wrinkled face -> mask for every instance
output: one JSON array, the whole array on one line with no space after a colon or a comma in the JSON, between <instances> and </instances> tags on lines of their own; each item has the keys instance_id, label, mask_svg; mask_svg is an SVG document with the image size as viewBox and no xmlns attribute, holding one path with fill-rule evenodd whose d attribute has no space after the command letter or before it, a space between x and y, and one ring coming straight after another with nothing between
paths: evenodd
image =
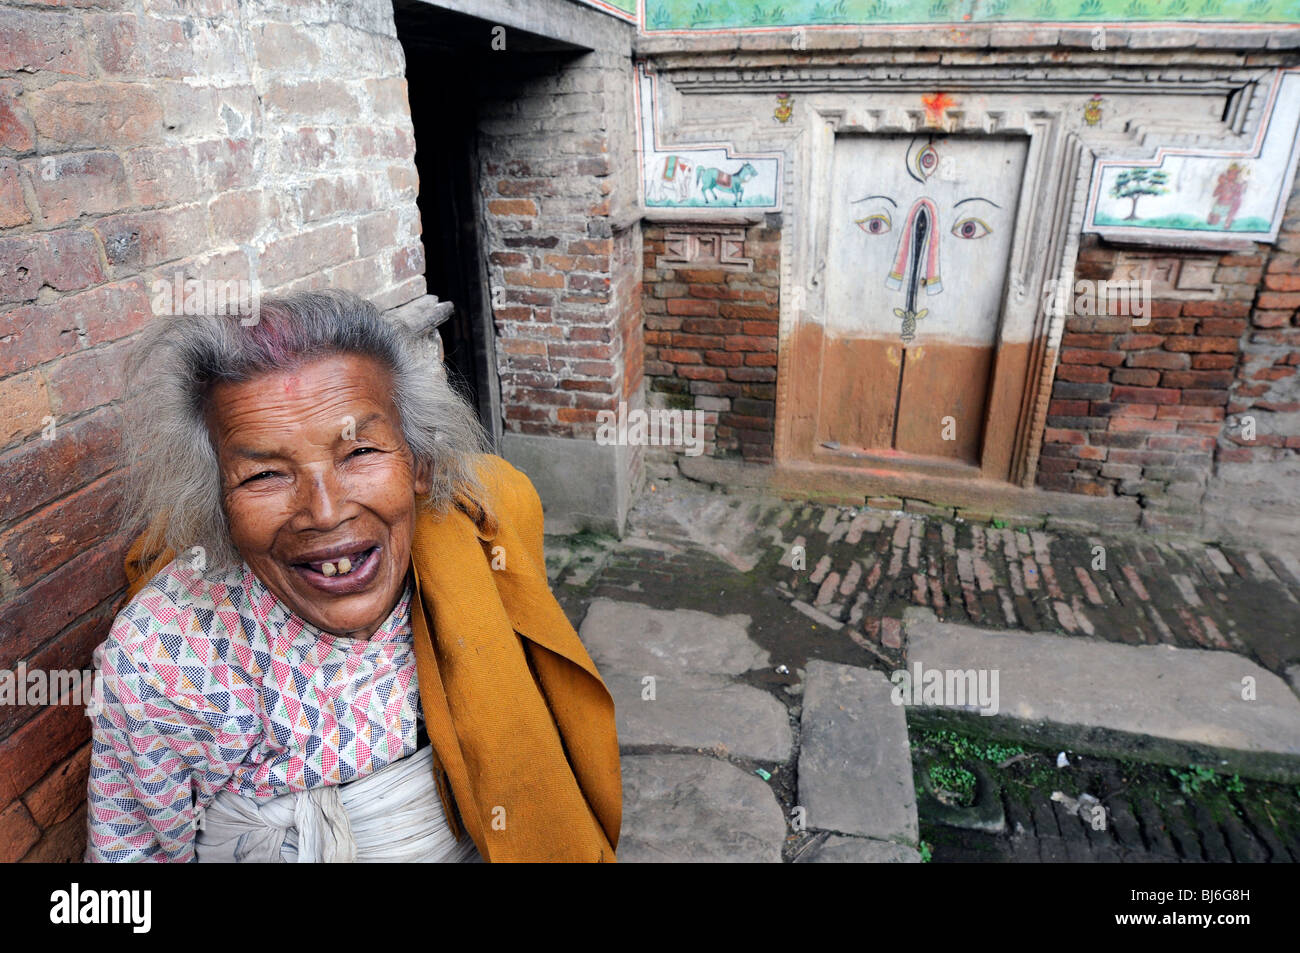
<instances>
[{"instance_id":1,"label":"wrinkled face","mask_svg":"<svg viewBox=\"0 0 1300 953\"><path fill-rule=\"evenodd\" d=\"M368 639L385 620L400 598L409 564L417 495L429 492L428 474L419 472L403 435L385 367L367 356L333 354L291 371L269 373L246 382L218 384L211 392L207 421L218 451L224 505L235 547L261 581L297 615L328 633Z\"/></svg>"}]
</instances>

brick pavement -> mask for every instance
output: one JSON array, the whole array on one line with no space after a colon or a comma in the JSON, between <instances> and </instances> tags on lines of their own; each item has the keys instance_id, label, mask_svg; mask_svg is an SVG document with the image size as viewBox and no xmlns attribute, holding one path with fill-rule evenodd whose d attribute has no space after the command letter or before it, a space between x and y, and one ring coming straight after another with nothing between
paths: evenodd
<instances>
[{"instance_id":1,"label":"brick pavement","mask_svg":"<svg viewBox=\"0 0 1300 953\"><path fill-rule=\"evenodd\" d=\"M906 606L930 607L942 621L1093 637L1133 644L1158 644L1240 652L1280 675L1300 661L1300 561L1293 553L1163 540L1152 535L1107 535L996 526L916 514L716 494L676 481L633 514L628 539L605 556L607 571L635 570L672 575L672 556L703 548L702 541L725 538L747 544L757 559L751 575L811 618L842 628L895 661L902 649L900 618Z\"/></svg>"}]
</instances>

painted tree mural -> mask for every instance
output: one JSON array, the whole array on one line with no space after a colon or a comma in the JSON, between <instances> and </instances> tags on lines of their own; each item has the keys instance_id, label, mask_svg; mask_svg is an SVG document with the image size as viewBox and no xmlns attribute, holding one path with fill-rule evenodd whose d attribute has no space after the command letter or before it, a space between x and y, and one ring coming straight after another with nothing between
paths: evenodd
<instances>
[{"instance_id":1,"label":"painted tree mural","mask_svg":"<svg viewBox=\"0 0 1300 953\"><path fill-rule=\"evenodd\" d=\"M1128 198L1132 203L1130 212L1125 221L1137 219L1137 202L1143 196L1164 194L1169 191L1167 187L1168 175L1162 171L1152 171L1142 168L1134 168L1120 171L1110 191L1112 197L1120 199Z\"/></svg>"}]
</instances>

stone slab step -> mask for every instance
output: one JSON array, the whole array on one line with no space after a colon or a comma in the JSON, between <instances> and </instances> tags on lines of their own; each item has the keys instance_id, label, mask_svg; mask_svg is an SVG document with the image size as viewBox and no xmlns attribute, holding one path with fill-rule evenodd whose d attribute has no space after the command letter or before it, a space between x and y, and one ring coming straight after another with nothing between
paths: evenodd
<instances>
[{"instance_id":1,"label":"stone slab step","mask_svg":"<svg viewBox=\"0 0 1300 953\"><path fill-rule=\"evenodd\" d=\"M783 762L789 759L794 742L786 707L770 693L723 676L688 673L672 673L647 684L643 676L605 673L604 678L614 698L620 746L665 745L678 748L720 749L728 755L766 761Z\"/></svg>"},{"instance_id":2,"label":"stone slab step","mask_svg":"<svg viewBox=\"0 0 1300 953\"><path fill-rule=\"evenodd\" d=\"M807 828L916 845L919 834L910 750L904 710L891 702L892 685L883 673L868 669L811 659L806 668L798 775L799 804L805 808Z\"/></svg>"},{"instance_id":3,"label":"stone slab step","mask_svg":"<svg viewBox=\"0 0 1300 953\"><path fill-rule=\"evenodd\" d=\"M1277 781L1300 781L1300 701L1284 680L1236 653L1151 645L1135 646L1077 637L995 630L924 620L912 612L905 623L908 668L998 673L998 714L985 717L969 706L964 710L927 705L910 707L909 719L958 720L971 727L1036 744L1174 765L1205 764L1224 772ZM1253 683L1253 700L1242 696Z\"/></svg>"},{"instance_id":4,"label":"stone slab step","mask_svg":"<svg viewBox=\"0 0 1300 953\"><path fill-rule=\"evenodd\" d=\"M769 786L757 776L731 764L702 755L660 754L622 757L624 801L623 821L617 853L620 863L691 862L780 863L787 827L782 810Z\"/></svg>"},{"instance_id":5,"label":"stone slab step","mask_svg":"<svg viewBox=\"0 0 1300 953\"><path fill-rule=\"evenodd\" d=\"M769 653L747 636L750 617L742 614L719 616L694 610L660 610L638 603L599 598L592 600L579 631L580 638L602 674L651 675L661 678L683 672L725 675L736 675L769 665Z\"/></svg>"}]
</instances>

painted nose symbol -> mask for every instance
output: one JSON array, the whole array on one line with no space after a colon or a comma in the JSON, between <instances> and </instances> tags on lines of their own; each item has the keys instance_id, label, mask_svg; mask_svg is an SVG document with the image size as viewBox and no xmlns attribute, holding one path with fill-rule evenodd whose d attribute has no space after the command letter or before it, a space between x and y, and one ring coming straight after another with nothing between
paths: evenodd
<instances>
[{"instance_id":1,"label":"painted nose symbol","mask_svg":"<svg viewBox=\"0 0 1300 953\"><path fill-rule=\"evenodd\" d=\"M939 273L937 210L932 200L923 198L916 201L910 211L900 239L893 267L886 281L887 286L902 291L906 282L906 300L904 308L894 308L895 314L902 319L901 337L905 343L915 337L916 321L928 314L928 309L916 310L917 291L923 287L929 296L943 291Z\"/></svg>"}]
</instances>

